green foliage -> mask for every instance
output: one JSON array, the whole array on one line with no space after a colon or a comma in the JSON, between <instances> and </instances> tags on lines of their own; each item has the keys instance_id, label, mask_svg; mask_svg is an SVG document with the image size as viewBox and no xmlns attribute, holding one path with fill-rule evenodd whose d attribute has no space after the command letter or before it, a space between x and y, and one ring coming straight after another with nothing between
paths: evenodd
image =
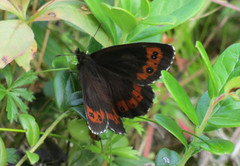
<instances>
[{"instance_id":1,"label":"green foliage","mask_svg":"<svg viewBox=\"0 0 240 166\"><path fill-rule=\"evenodd\" d=\"M0 96L0 101L4 99L5 97L6 107L6 111L8 112L7 116L11 123L17 120L18 110L19 109L22 113L27 113L28 106L22 101L24 100L30 102L34 99L33 93L25 88L19 88L21 87L28 84L32 83L36 78L36 74L31 71L30 72L26 72L22 74L13 82L13 72L10 66L6 66L2 72L2 73L5 77L6 83L7 83L7 87L6 87L2 85L0 87L0 91L2 92Z\"/></svg>"},{"instance_id":2,"label":"green foliage","mask_svg":"<svg viewBox=\"0 0 240 166\"><path fill-rule=\"evenodd\" d=\"M29 160L32 165L38 162L39 158L39 157L36 153L32 153L28 151L26 151L27 156Z\"/></svg>"},{"instance_id":3,"label":"green foliage","mask_svg":"<svg viewBox=\"0 0 240 166\"><path fill-rule=\"evenodd\" d=\"M34 153L48 136L56 137L57 144L64 152L67 147L66 140L71 144L68 156L68 165L136 165L153 164L154 157L156 165L185 165L191 156L204 150L217 155L233 153L234 145L231 141L218 138L211 133L209 138L203 135L220 128L240 126L240 97L239 93L240 57L240 44L231 44L238 42L239 28L231 21L222 29L223 21L216 26L216 20L226 20L234 17L236 13L227 8L223 8L220 14L212 12L218 7L204 0L193 1L189 0L121 0L115 1L97 0L60 0L50 1L46 3L39 1L36 12L31 11L36 2L27 0L17 1L2 0L0 4L1 13L0 30L0 119L1 125L7 128L0 128L0 131L19 132L14 137L14 141L10 140L12 134L1 133L0 142L0 165L6 165L6 162L22 165L27 158L33 166L42 156ZM127 132L124 136L115 134L109 130L95 139L91 139L87 125L80 83L78 79L78 74L70 70L76 70L76 57L58 55L73 55L73 51L77 46L83 51L92 53L106 46L136 42L161 42L163 33L167 34L169 40L174 40L177 54L177 70L174 64L172 75L165 71L162 72L162 80L166 88L159 90L158 81L154 89L157 93L152 109L146 117L130 119L122 119ZM145 130L147 122L152 122L160 125L174 136L183 144L181 151L182 157L175 151L166 148L157 149L158 153L147 153L150 147L149 142L158 139L157 130L152 134ZM13 148L6 149L4 144L22 151L22 145L26 139L29 145L29 150L24 149L25 156L20 159ZM221 54L212 67L212 57L216 54L216 50L221 50ZM163 104L162 100L165 96L167 89L174 100L167 99ZM168 147L162 141L151 143L157 147ZM210 37L215 35L221 30L209 47L207 45ZM192 79L198 76L198 69L207 69L200 74L200 78ZM190 134L193 138L188 145L186 134ZM202 59L196 58L197 50L200 54ZM146 153L143 157L139 155L144 149ZM199 40L196 44L197 49L193 46L195 39ZM64 120L71 112L71 117ZM40 130L44 131L40 138ZM51 21L47 25L45 21ZM19 130L20 126L25 130ZM191 133L187 128L192 129ZM184 60L188 62L184 65ZM152 121L150 117L155 117Z\"/></svg>"},{"instance_id":4,"label":"green foliage","mask_svg":"<svg viewBox=\"0 0 240 166\"><path fill-rule=\"evenodd\" d=\"M156 160L155 159L156 166L174 166L178 164L181 159L179 155L174 151L164 148L162 149L158 152Z\"/></svg>"},{"instance_id":5,"label":"green foliage","mask_svg":"<svg viewBox=\"0 0 240 166\"><path fill-rule=\"evenodd\" d=\"M27 114L20 114L19 117L20 122L22 126L26 131L26 135L28 142L30 145L31 146L35 145L39 139L40 134L39 129L39 127L35 120L31 115Z\"/></svg>"},{"instance_id":6,"label":"green foliage","mask_svg":"<svg viewBox=\"0 0 240 166\"><path fill-rule=\"evenodd\" d=\"M19 157L16 153L16 149L12 148L7 148L6 150L7 158L7 162L10 163L17 163L17 162L19 159Z\"/></svg>"}]
</instances>

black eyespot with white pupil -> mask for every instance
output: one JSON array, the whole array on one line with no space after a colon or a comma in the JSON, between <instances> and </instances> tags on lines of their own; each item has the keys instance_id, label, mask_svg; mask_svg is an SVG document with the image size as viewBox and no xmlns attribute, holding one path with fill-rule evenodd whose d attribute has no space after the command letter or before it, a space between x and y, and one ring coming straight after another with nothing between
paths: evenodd
<instances>
[{"instance_id":1,"label":"black eyespot with white pupil","mask_svg":"<svg viewBox=\"0 0 240 166\"><path fill-rule=\"evenodd\" d=\"M150 67L146 68L146 70L147 73L152 73L153 71L154 70Z\"/></svg>"},{"instance_id":2,"label":"black eyespot with white pupil","mask_svg":"<svg viewBox=\"0 0 240 166\"><path fill-rule=\"evenodd\" d=\"M153 59L157 59L158 52L156 52L154 51L151 57Z\"/></svg>"}]
</instances>

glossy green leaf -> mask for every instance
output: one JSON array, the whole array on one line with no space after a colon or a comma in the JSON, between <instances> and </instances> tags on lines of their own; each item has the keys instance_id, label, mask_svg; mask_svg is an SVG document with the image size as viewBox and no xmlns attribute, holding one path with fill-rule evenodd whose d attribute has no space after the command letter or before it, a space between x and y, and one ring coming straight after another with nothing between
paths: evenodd
<instances>
[{"instance_id":1,"label":"glossy green leaf","mask_svg":"<svg viewBox=\"0 0 240 166\"><path fill-rule=\"evenodd\" d=\"M150 11L150 4L148 0L141 0L141 4L140 9L141 13L141 17L143 17L143 18L148 16Z\"/></svg>"},{"instance_id":2,"label":"glossy green leaf","mask_svg":"<svg viewBox=\"0 0 240 166\"><path fill-rule=\"evenodd\" d=\"M202 123L203 120L210 105L210 102L211 100L208 95L208 92L205 92L201 97L198 102L196 106L196 111L199 121L199 123Z\"/></svg>"},{"instance_id":3,"label":"glossy green leaf","mask_svg":"<svg viewBox=\"0 0 240 166\"><path fill-rule=\"evenodd\" d=\"M101 6L104 10L104 11L108 17L110 17L119 27L123 32L128 33L132 31L137 25L137 21L134 15L131 14L131 13L124 9L117 7L112 7L104 3L102 3Z\"/></svg>"},{"instance_id":4,"label":"glossy green leaf","mask_svg":"<svg viewBox=\"0 0 240 166\"><path fill-rule=\"evenodd\" d=\"M36 12L37 13L30 18L29 17L30 20L39 21L59 20L61 19L69 22L77 26L85 31L92 36L95 34L100 24L100 23L95 20L91 15L88 15L83 12L79 12L80 10L81 2L76 0L70 0L72 1L67 0L63 0L61 1L49 2L47 3L41 8ZM105 47L110 45L108 36L106 34L102 29L99 29L98 32L94 38Z\"/></svg>"},{"instance_id":5,"label":"glossy green leaf","mask_svg":"<svg viewBox=\"0 0 240 166\"><path fill-rule=\"evenodd\" d=\"M142 24L138 25L136 29L128 36L128 43L136 42L165 32L179 25L188 20L192 17L201 9L205 2L205 0L199 0L195 1L191 0L170 0L172 1L166 0L155 0L150 2L150 10L149 17L152 16L168 16L176 18L176 21L174 25L168 25L159 27L153 26L146 26L148 25L143 26Z\"/></svg>"},{"instance_id":6,"label":"glossy green leaf","mask_svg":"<svg viewBox=\"0 0 240 166\"><path fill-rule=\"evenodd\" d=\"M234 148L234 144L231 142L227 140L219 139L213 139L209 140L205 140L205 142L199 142L192 144L194 147L198 147L217 155L225 154L229 154L233 152Z\"/></svg>"},{"instance_id":7,"label":"glossy green leaf","mask_svg":"<svg viewBox=\"0 0 240 166\"><path fill-rule=\"evenodd\" d=\"M17 155L17 150L13 148L8 148L6 149L7 157L7 162L9 163L13 163L13 164L17 163L17 160L18 162L20 157Z\"/></svg>"},{"instance_id":8,"label":"glossy green leaf","mask_svg":"<svg viewBox=\"0 0 240 166\"><path fill-rule=\"evenodd\" d=\"M30 145L31 146L35 145L39 139L40 134L39 127L34 118L34 117L28 114L20 114L19 117L20 122L24 130L26 130L26 135L28 142Z\"/></svg>"},{"instance_id":9,"label":"glossy green leaf","mask_svg":"<svg viewBox=\"0 0 240 166\"><path fill-rule=\"evenodd\" d=\"M54 78L53 84L55 99L56 99L56 103L59 109L64 110L68 109L69 106L71 106L71 97L73 92L76 91L75 88L74 84L74 80L73 76L68 72L70 71L61 71L63 72L58 72Z\"/></svg>"},{"instance_id":10,"label":"glossy green leaf","mask_svg":"<svg viewBox=\"0 0 240 166\"><path fill-rule=\"evenodd\" d=\"M0 68L4 68L7 64L11 62L16 58L25 54L26 52L31 46L34 41L34 35L30 27L25 23L18 20L7 20L5 21L0 21L0 34L2 34L0 40L0 60L1 58L0 64Z\"/></svg>"},{"instance_id":11,"label":"glossy green leaf","mask_svg":"<svg viewBox=\"0 0 240 166\"><path fill-rule=\"evenodd\" d=\"M14 88L25 85L30 84L36 79L37 79L37 77L36 73L35 73L32 71L28 72L25 72L19 76L15 82L11 85L11 88Z\"/></svg>"},{"instance_id":12,"label":"glossy green leaf","mask_svg":"<svg viewBox=\"0 0 240 166\"><path fill-rule=\"evenodd\" d=\"M154 25L171 25L175 24L176 20L174 17L170 16L151 16L146 19L140 22L141 24Z\"/></svg>"},{"instance_id":13,"label":"glossy green leaf","mask_svg":"<svg viewBox=\"0 0 240 166\"><path fill-rule=\"evenodd\" d=\"M1 137L0 138L0 164L1 166L5 166L6 164L6 152L5 145Z\"/></svg>"},{"instance_id":14,"label":"glossy green leaf","mask_svg":"<svg viewBox=\"0 0 240 166\"><path fill-rule=\"evenodd\" d=\"M70 60L68 56L59 56L55 58L54 59L52 62L52 66L55 68L69 68L70 66L70 62L69 64Z\"/></svg>"},{"instance_id":15,"label":"glossy green leaf","mask_svg":"<svg viewBox=\"0 0 240 166\"><path fill-rule=\"evenodd\" d=\"M160 150L157 155L155 162L156 166L175 166L179 163L181 159L178 153L172 150L166 149L168 148L164 148Z\"/></svg>"},{"instance_id":16,"label":"glossy green leaf","mask_svg":"<svg viewBox=\"0 0 240 166\"><path fill-rule=\"evenodd\" d=\"M238 101L233 100L230 96L228 99L223 101L219 104L216 107L214 111L215 112L208 121L208 124L210 124L217 127L239 127L240 125L240 102Z\"/></svg>"},{"instance_id":17,"label":"glossy green leaf","mask_svg":"<svg viewBox=\"0 0 240 166\"><path fill-rule=\"evenodd\" d=\"M197 47L200 53L206 68L207 68L209 79L210 77L209 84L212 84L208 86L208 91L210 98L215 98L217 96L217 92L218 86L215 75L213 72L213 71L210 61L206 52L201 42L197 41L196 43L196 47Z\"/></svg>"},{"instance_id":18,"label":"glossy green leaf","mask_svg":"<svg viewBox=\"0 0 240 166\"><path fill-rule=\"evenodd\" d=\"M108 35L113 40L111 41L115 44L118 44L118 41L117 30L114 24L110 18L105 14L103 8L101 8L101 2L104 0L99 0L95 1L91 0L85 0L86 4L87 4L91 11L97 19L102 25L103 28Z\"/></svg>"},{"instance_id":19,"label":"glossy green leaf","mask_svg":"<svg viewBox=\"0 0 240 166\"><path fill-rule=\"evenodd\" d=\"M198 125L199 123L197 116L197 115L193 106L189 98L184 90L174 78L168 72L164 71L162 71L162 75L163 81L165 85L169 92L172 96L176 102L182 110L195 125Z\"/></svg>"},{"instance_id":20,"label":"glossy green leaf","mask_svg":"<svg viewBox=\"0 0 240 166\"><path fill-rule=\"evenodd\" d=\"M160 114L156 114L155 113L154 118L156 122L167 130L175 136L178 140L182 142L185 147L187 147L187 141L184 135L182 130L176 122L170 118L164 115Z\"/></svg>"},{"instance_id":21,"label":"glossy green leaf","mask_svg":"<svg viewBox=\"0 0 240 166\"><path fill-rule=\"evenodd\" d=\"M141 0L129 0L131 1L127 0L119 0L120 7L130 12L131 13L136 16L136 15L140 15L142 11L141 10Z\"/></svg>"},{"instance_id":22,"label":"glossy green leaf","mask_svg":"<svg viewBox=\"0 0 240 166\"><path fill-rule=\"evenodd\" d=\"M227 93L229 93L233 90L240 89L240 76L236 77L235 77L228 81L225 86L224 88L224 92Z\"/></svg>"},{"instance_id":23,"label":"glossy green leaf","mask_svg":"<svg viewBox=\"0 0 240 166\"><path fill-rule=\"evenodd\" d=\"M225 84L232 78L240 75L240 43L229 46L222 54L221 54L215 63L213 67L213 71L216 76L216 78L218 86L218 90L217 94L220 95L222 92L223 94Z\"/></svg>"},{"instance_id":24,"label":"glossy green leaf","mask_svg":"<svg viewBox=\"0 0 240 166\"><path fill-rule=\"evenodd\" d=\"M8 120L10 120L11 124L13 121L17 121L17 118L18 110L12 97L11 93L9 93L7 97L7 104L6 108Z\"/></svg>"},{"instance_id":25,"label":"glossy green leaf","mask_svg":"<svg viewBox=\"0 0 240 166\"><path fill-rule=\"evenodd\" d=\"M32 165L38 162L39 161L39 157L38 154L34 153L29 152L31 151L26 151L27 156L29 160Z\"/></svg>"}]
</instances>

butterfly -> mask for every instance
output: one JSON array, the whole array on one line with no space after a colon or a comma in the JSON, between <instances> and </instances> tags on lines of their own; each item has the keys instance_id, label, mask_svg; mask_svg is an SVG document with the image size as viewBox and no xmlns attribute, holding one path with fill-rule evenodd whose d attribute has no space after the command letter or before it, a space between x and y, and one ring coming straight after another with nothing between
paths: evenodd
<instances>
[{"instance_id":1,"label":"butterfly","mask_svg":"<svg viewBox=\"0 0 240 166\"><path fill-rule=\"evenodd\" d=\"M79 71L80 78L84 102L85 112L88 125L92 133L98 135L104 132L109 128L117 134L125 134L125 130L122 122L121 117L130 118L146 114L153 103L154 94L151 85L154 81L158 80L161 75L161 70L168 70L173 61L175 54L174 46L158 43L143 43L136 43L112 46L88 55L78 49L75 51L78 61L77 67Z\"/></svg>"}]
</instances>

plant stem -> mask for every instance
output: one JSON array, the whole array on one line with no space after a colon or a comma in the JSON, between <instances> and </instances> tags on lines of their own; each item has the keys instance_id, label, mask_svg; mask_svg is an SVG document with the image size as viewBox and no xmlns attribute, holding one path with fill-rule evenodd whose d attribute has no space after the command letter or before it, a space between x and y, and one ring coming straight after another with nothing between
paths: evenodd
<instances>
[{"instance_id":1,"label":"plant stem","mask_svg":"<svg viewBox=\"0 0 240 166\"><path fill-rule=\"evenodd\" d=\"M184 154L180 163L179 166L184 166L188 160L192 155L195 150L195 147L191 146L191 144L195 144L193 143L198 142L199 138L202 134L205 128L214 108L221 100L223 100L226 94L223 94L219 96L215 101L211 102L210 101L210 105L208 109L202 122L198 128L196 126L196 137L194 137L192 142L189 146L189 147Z\"/></svg>"},{"instance_id":2,"label":"plant stem","mask_svg":"<svg viewBox=\"0 0 240 166\"><path fill-rule=\"evenodd\" d=\"M32 153L42 144L43 144L43 143L46 138L52 131L61 120L69 116L70 112L71 111L67 111L65 112L54 121L51 125L45 132L42 136L38 141L29 151ZM24 157L22 157L20 161L15 165L17 166L21 166L27 158L27 155L24 155Z\"/></svg>"}]
</instances>

